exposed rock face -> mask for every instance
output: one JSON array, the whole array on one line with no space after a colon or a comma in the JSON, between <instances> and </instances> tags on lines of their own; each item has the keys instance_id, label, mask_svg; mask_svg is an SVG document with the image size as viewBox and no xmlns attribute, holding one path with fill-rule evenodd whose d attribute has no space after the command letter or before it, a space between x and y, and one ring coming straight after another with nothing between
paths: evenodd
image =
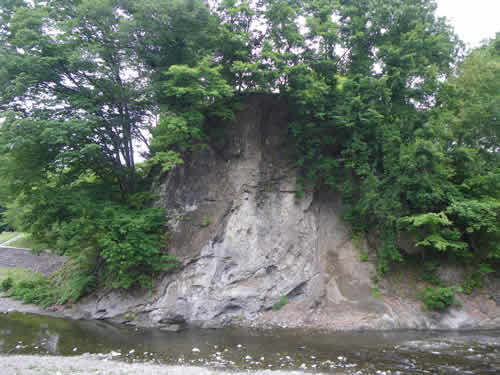
<instances>
[{"instance_id":1,"label":"exposed rock face","mask_svg":"<svg viewBox=\"0 0 500 375\"><path fill-rule=\"evenodd\" d=\"M296 193L296 173L293 160L287 158L287 152L294 152L287 135L288 129L287 106L273 98L256 96L250 98L248 106L239 113L229 132L229 146L222 155L211 149L206 149L194 155L161 185L161 203L170 215L173 231L172 250L186 265L181 273L165 279L161 285L162 297L154 304L158 309L151 316L156 321L173 312L182 314L189 322L199 322L205 325L219 325L240 319L257 320L284 296L292 303L300 307L300 321L289 322L283 317L283 324L301 324L320 305L351 305L354 310L385 312L383 304L371 296L371 277L374 273L373 265L359 262L359 250L354 247L347 227L340 222L338 214L340 207L338 198L309 192L299 199Z\"/></svg>"},{"instance_id":2,"label":"exposed rock face","mask_svg":"<svg viewBox=\"0 0 500 375\"><path fill-rule=\"evenodd\" d=\"M353 241L348 226L340 220L341 206L339 197L327 192L308 192L298 199L296 192L296 171L292 157L293 145L287 136L289 120L286 104L268 96L253 96L248 98L246 108L239 112L228 130L228 142L222 153L210 147L199 150L186 158L185 163L158 184L159 204L166 209L172 233L171 250L184 264L180 271L161 280L153 297L131 300L128 296L121 313L133 311L139 323L166 326L188 323L211 327L227 324L239 324L260 326L273 325L339 329L374 328L453 328L498 322L498 309L486 317L474 318L472 313L465 311L434 315L421 313L418 302L376 295L372 279L375 274L374 262L362 262L359 255L374 257L365 241ZM114 302L107 308L106 300L117 302L121 297L116 295L89 302L82 307L92 316L106 318L119 315ZM271 308L285 296L289 302L277 312Z\"/></svg>"}]
</instances>

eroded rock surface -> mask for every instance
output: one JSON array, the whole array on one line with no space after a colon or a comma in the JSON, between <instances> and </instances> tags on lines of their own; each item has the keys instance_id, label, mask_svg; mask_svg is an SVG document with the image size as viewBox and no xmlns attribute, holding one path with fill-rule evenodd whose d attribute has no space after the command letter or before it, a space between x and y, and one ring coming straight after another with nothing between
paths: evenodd
<instances>
[{"instance_id":1,"label":"eroded rock surface","mask_svg":"<svg viewBox=\"0 0 500 375\"><path fill-rule=\"evenodd\" d=\"M228 127L224 152L214 147L207 147L186 156L184 164L158 182L155 192L161 197L157 204L165 208L172 233L171 250L183 263L181 271L161 279L151 296L121 296L117 293L98 299L91 299L80 307L89 316L105 318L131 315L137 323L167 328L187 323L210 327L232 324L263 326L271 325L336 329L381 328L455 328L498 324L500 315L498 305L477 317L472 309L465 308L445 314L421 313L419 300L377 295L373 281L375 273L373 262L361 262L361 252L373 259L374 253L364 240L353 241L349 227L340 220L342 207L338 195L322 191L306 191L302 197L297 196L296 175L293 158L293 145L287 136L289 117L286 104L275 98L257 95L248 98L246 108L236 114L236 119ZM280 301L285 302L280 310L273 309Z\"/></svg>"}]
</instances>

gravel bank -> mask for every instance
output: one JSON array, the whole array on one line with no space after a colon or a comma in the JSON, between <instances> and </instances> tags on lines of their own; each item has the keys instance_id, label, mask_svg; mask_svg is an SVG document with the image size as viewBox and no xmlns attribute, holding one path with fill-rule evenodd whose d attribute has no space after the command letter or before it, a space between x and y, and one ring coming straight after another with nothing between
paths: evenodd
<instances>
[{"instance_id":1,"label":"gravel bank","mask_svg":"<svg viewBox=\"0 0 500 375\"><path fill-rule=\"evenodd\" d=\"M198 367L180 366L172 366L144 363L128 363L99 358L97 355L86 355L70 357L46 356L0 356L1 370L2 375L168 375L262 375L304 375L304 372L292 371L274 371L266 370L251 372L231 372Z\"/></svg>"}]
</instances>

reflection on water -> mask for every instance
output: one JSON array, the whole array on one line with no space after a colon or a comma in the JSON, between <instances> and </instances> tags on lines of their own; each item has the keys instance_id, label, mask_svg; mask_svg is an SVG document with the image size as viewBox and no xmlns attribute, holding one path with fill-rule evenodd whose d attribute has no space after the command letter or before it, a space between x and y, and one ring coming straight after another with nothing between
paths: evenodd
<instances>
[{"instance_id":1,"label":"reflection on water","mask_svg":"<svg viewBox=\"0 0 500 375\"><path fill-rule=\"evenodd\" d=\"M396 331L374 332L370 331L329 334L314 333L300 330L282 330L262 331L238 329L205 330L191 329L178 333L118 326L101 321L75 321L15 313L0 316L0 353L15 354L43 354L72 355L86 353L103 353L113 358L127 360L153 361L163 363L189 364L236 369L302 369L306 371L327 371L332 373L373 374L389 371L393 374L426 374L430 373L447 374L500 374L500 331L443 332L439 331Z\"/></svg>"}]
</instances>

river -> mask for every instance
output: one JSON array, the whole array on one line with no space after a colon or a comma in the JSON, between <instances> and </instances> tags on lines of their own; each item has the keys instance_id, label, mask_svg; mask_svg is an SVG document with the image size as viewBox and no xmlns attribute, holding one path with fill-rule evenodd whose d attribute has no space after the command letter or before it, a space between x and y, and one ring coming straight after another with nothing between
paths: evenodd
<instances>
[{"instance_id":1,"label":"river","mask_svg":"<svg viewBox=\"0 0 500 375\"><path fill-rule=\"evenodd\" d=\"M70 356L92 353L106 358L125 361L198 366L236 370L274 369L356 374L500 374L500 330L482 331L373 331L330 333L283 329L265 331L234 328L212 330L191 328L178 333L116 325L103 321L76 321L19 313L0 314L0 354L13 355L25 354Z\"/></svg>"}]
</instances>

